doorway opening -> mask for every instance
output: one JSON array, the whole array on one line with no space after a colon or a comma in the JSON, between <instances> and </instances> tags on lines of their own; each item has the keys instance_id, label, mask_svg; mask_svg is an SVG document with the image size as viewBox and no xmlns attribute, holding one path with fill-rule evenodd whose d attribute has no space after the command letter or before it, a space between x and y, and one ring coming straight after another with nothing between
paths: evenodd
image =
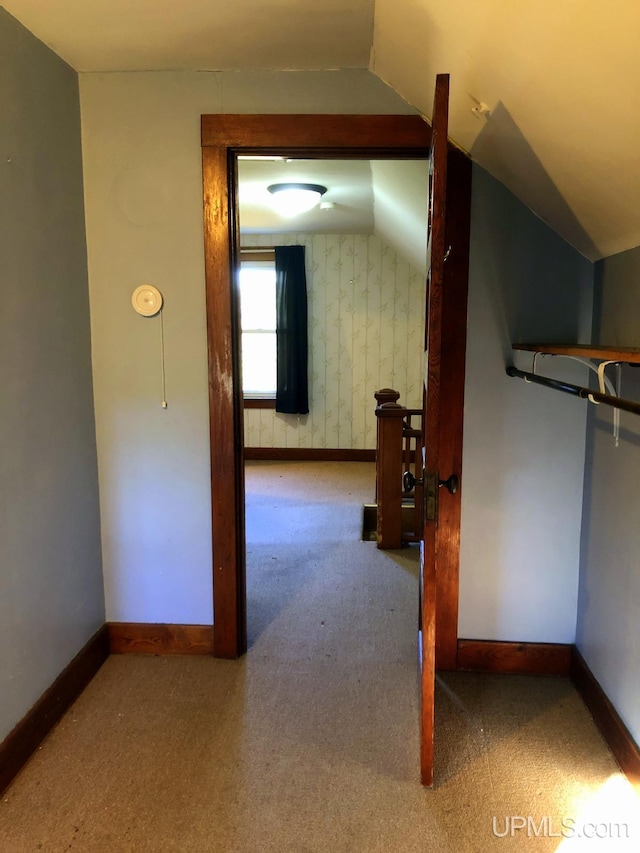
<instances>
[{"instance_id":1,"label":"doorway opening","mask_svg":"<svg viewBox=\"0 0 640 853\"><path fill-rule=\"evenodd\" d=\"M239 296L244 424L248 647L268 624L268 614L280 614L279 597L284 601L299 585L311 561L301 559L313 542L320 552L328 543L341 548L339 537L361 538L362 507L375 499L376 426L374 391L392 386L399 391L404 406L421 406L427 237L428 164L426 160L384 159L286 158L277 152L267 155L237 155L240 250ZM308 361L308 413L276 411L276 325L275 251L294 246L302 253L306 276L300 284L306 298L304 359ZM283 216L273 204L269 187L308 183L324 190L313 208ZM343 481L344 501L336 490L336 484ZM292 578L291 565L296 565L300 576Z\"/></svg>"},{"instance_id":2,"label":"doorway opening","mask_svg":"<svg viewBox=\"0 0 640 853\"><path fill-rule=\"evenodd\" d=\"M246 611L243 426L244 406L240 384L239 317L237 294L233 286L241 246L238 211L237 156L279 155L287 158L382 159L427 159L432 129L419 116L337 116L219 115L202 117L203 174L205 229L205 263L209 354L214 610L214 655L233 659L245 651L247 642ZM453 558L450 571L441 573L443 588L438 607L444 624L439 634L453 650L457 641L457 561ZM460 370L460 346L453 340L451 350L457 358L456 371L448 370L448 390L464 385L464 335L458 337L462 352L462 365ZM452 529L451 542L459 541L459 518L449 517L446 522ZM466 301L461 316L452 325L465 329ZM444 454L462 452L451 444ZM454 185L456 169L449 169Z\"/></svg>"}]
</instances>

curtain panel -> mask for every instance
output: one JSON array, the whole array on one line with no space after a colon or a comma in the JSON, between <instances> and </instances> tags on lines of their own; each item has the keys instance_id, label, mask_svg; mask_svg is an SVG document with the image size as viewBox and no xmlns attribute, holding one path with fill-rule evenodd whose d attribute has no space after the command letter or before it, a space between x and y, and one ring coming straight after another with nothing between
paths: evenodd
<instances>
[{"instance_id":1,"label":"curtain panel","mask_svg":"<svg viewBox=\"0 0 640 853\"><path fill-rule=\"evenodd\" d=\"M276 411L281 413L304 414L309 413L308 396L308 356L307 293L305 267L305 250L303 246L275 247L276 291L277 378L276 403Z\"/></svg>"}]
</instances>

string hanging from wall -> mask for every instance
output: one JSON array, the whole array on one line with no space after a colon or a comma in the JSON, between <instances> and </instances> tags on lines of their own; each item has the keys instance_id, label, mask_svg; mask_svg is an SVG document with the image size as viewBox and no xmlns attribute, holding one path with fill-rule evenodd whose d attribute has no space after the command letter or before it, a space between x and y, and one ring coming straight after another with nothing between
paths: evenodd
<instances>
[{"instance_id":1,"label":"string hanging from wall","mask_svg":"<svg viewBox=\"0 0 640 853\"><path fill-rule=\"evenodd\" d=\"M161 292L153 285L146 284L140 286L133 292L132 299L132 305L135 311L140 315L144 317L149 318L159 315L160 319L160 354L161 364L162 408L166 409L168 405L166 398L165 350L164 337L164 318L163 307L164 301Z\"/></svg>"}]
</instances>

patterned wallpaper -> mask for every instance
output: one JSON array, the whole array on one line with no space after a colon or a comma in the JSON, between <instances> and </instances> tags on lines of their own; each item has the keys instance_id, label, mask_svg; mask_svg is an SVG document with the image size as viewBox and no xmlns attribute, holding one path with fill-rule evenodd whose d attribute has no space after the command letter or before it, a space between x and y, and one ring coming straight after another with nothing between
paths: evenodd
<instances>
[{"instance_id":1,"label":"patterned wallpaper","mask_svg":"<svg viewBox=\"0 0 640 853\"><path fill-rule=\"evenodd\" d=\"M245 447L294 447L372 449L376 444L375 391L383 387L392 387L401 393L400 402L409 407L421 406L425 291L424 275L408 263L392 248L373 235L290 234L248 235L241 241L245 246L305 245L309 312L309 377L310 413L304 416L278 414L271 410L245 409Z\"/></svg>"}]
</instances>

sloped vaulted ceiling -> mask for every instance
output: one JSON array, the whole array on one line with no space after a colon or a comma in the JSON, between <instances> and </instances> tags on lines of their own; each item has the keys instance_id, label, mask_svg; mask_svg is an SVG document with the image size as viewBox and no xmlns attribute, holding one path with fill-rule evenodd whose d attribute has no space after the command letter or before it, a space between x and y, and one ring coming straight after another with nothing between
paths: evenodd
<instances>
[{"instance_id":1,"label":"sloped vaulted ceiling","mask_svg":"<svg viewBox=\"0 0 640 853\"><path fill-rule=\"evenodd\" d=\"M79 71L369 68L429 118L436 72L451 74L451 138L591 260L640 245L640 5L636 0L374 0L187 0L65 0L0 0L8 11ZM471 108L486 103L489 112L477 118Z\"/></svg>"},{"instance_id":2,"label":"sloped vaulted ceiling","mask_svg":"<svg viewBox=\"0 0 640 853\"><path fill-rule=\"evenodd\" d=\"M428 117L431 111L435 74L443 71L451 74L450 133L454 140L588 258L595 259L640 245L640 4L635 0L482 0L377 0L371 69ZM471 110L483 102L489 113L478 118Z\"/></svg>"}]
</instances>

